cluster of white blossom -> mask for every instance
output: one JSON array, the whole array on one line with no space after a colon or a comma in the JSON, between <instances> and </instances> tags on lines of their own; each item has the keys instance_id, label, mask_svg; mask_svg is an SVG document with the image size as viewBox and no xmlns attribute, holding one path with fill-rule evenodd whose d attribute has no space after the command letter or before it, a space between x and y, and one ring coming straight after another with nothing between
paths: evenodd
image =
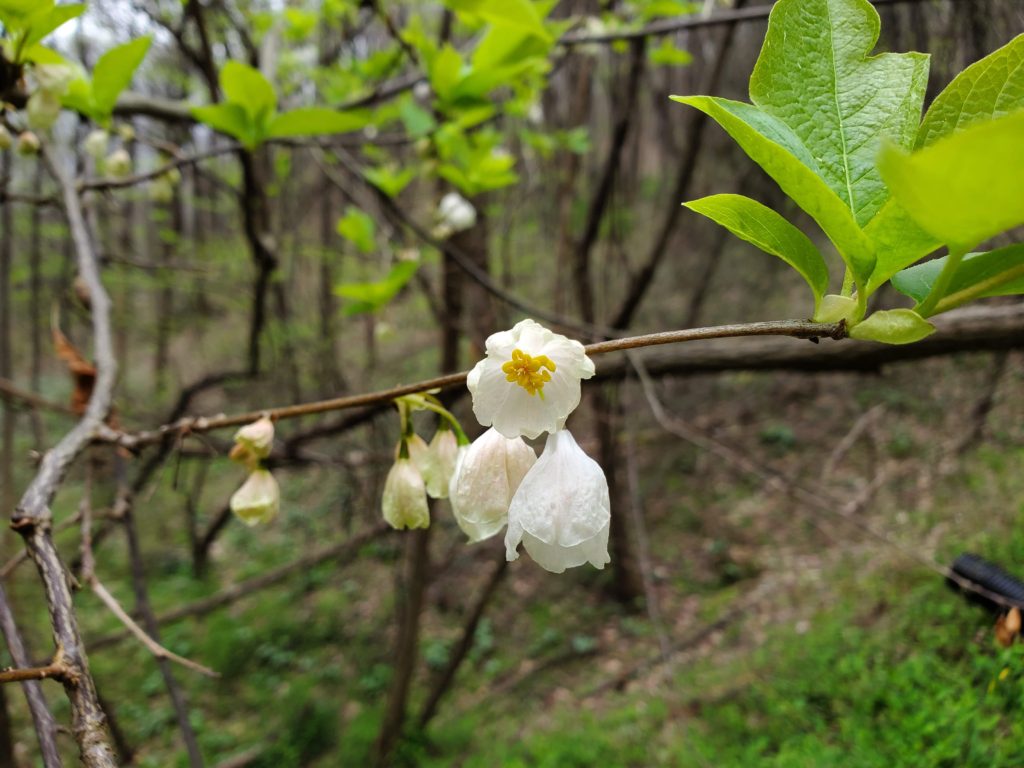
<instances>
[{"instance_id":1,"label":"cluster of white blossom","mask_svg":"<svg viewBox=\"0 0 1024 768\"><path fill-rule=\"evenodd\" d=\"M487 356L474 367L467 378L475 416L487 429L474 443L457 446L453 435L446 445L444 466L428 463L438 437L427 448L415 434L407 434L400 443L399 456L386 481L383 504L385 518L395 527L427 527L429 519L424 491L441 499L441 493L431 493L430 484L444 481L456 521L473 543L491 537L507 526L505 541L507 559L517 560L519 543L544 568L555 573L589 562L599 569L609 562L608 547L610 504L607 482L601 467L584 453L564 424L581 399L581 380L594 375L594 366L580 343L554 333L531 320L521 321L512 330L493 334L486 341ZM539 458L523 438L533 439L548 432L545 447ZM416 456L429 457L426 464Z\"/></svg>"}]
</instances>

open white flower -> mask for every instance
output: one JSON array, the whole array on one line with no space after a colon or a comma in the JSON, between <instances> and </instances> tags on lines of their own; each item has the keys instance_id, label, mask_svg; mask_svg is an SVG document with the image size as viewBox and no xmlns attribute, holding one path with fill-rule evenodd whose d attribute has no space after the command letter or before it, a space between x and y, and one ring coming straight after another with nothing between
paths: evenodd
<instances>
[{"instance_id":1,"label":"open white flower","mask_svg":"<svg viewBox=\"0 0 1024 768\"><path fill-rule=\"evenodd\" d=\"M492 428L486 431L469 446L459 450L449 489L449 495L453 513L459 526L474 543L497 534L506 525L510 503L524 477L537 461L536 453L520 438L508 439Z\"/></svg>"},{"instance_id":2,"label":"open white flower","mask_svg":"<svg viewBox=\"0 0 1024 768\"><path fill-rule=\"evenodd\" d=\"M594 375L595 369L582 344L551 331L528 318L516 324L511 330L492 334L486 341L487 356L475 366L469 374L467 384L472 396L474 413L482 426L491 426L508 438L520 437L535 438L544 432L554 432L563 428L567 417L578 406L581 396L580 381Z\"/></svg>"},{"instance_id":3,"label":"open white flower","mask_svg":"<svg viewBox=\"0 0 1024 768\"><path fill-rule=\"evenodd\" d=\"M419 470L410 458L399 457L391 468L386 479L382 497L382 510L385 521L395 529L410 528L425 528L429 526L430 520L424 482Z\"/></svg>"},{"instance_id":4,"label":"open white flower","mask_svg":"<svg viewBox=\"0 0 1024 768\"><path fill-rule=\"evenodd\" d=\"M280 504L280 493L278 483L267 469L256 469L251 473L246 481L230 498L230 509L241 521L250 526L271 521L278 513Z\"/></svg>"},{"instance_id":5,"label":"open white flower","mask_svg":"<svg viewBox=\"0 0 1024 768\"><path fill-rule=\"evenodd\" d=\"M437 224L433 232L434 236L440 238L445 238L455 233L469 229L475 225L477 218L477 212L474 206L460 194L456 192L449 192L440 201L437 211Z\"/></svg>"},{"instance_id":6,"label":"open white flower","mask_svg":"<svg viewBox=\"0 0 1024 768\"><path fill-rule=\"evenodd\" d=\"M510 504L505 542L507 560L518 559L517 548L521 542L533 559L545 569L554 573L589 562L601 570L610 560L607 549L610 523L610 502L607 481L601 467L582 450L567 429L549 433L543 453L524 478Z\"/></svg>"}]
</instances>

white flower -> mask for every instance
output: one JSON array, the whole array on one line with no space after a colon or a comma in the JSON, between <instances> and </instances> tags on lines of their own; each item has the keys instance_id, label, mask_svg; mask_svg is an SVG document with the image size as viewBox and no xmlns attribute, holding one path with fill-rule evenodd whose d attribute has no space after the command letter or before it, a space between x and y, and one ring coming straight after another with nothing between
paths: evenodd
<instances>
[{"instance_id":1,"label":"white flower","mask_svg":"<svg viewBox=\"0 0 1024 768\"><path fill-rule=\"evenodd\" d=\"M474 543L497 534L506 524L510 503L524 477L537 461L536 453L520 438L508 439L492 428L486 431L470 445L459 450L449 489L449 495L453 513L459 526Z\"/></svg>"},{"instance_id":2,"label":"white flower","mask_svg":"<svg viewBox=\"0 0 1024 768\"><path fill-rule=\"evenodd\" d=\"M32 129L44 131L49 129L57 119L61 110L60 96L53 92L39 89L29 97L26 107L26 111L29 125Z\"/></svg>"},{"instance_id":3,"label":"white flower","mask_svg":"<svg viewBox=\"0 0 1024 768\"><path fill-rule=\"evenodd\" d=\"M34 75L40 90L52 93L58 97L64 94L76 76L75 70L71 67L64 64L35 64L33 70Z\"/></svg>"},{"instance_id":4,"label":"white flower","mask_svg":"<svg viewBox=\"0 0 1024 768\"><path fill-rule=\"evenodd\" d=\"M84 142L84 146L85 152L95 160L99 160L105 155L109 140L109 135L106 130L96 129L89 133Z\"/></svg>"},{"instance_id":5,"label":"white flower","mask_svg":"<svg viewBox=\"0 0 1024 768\"><path fill-rule=\"evenodd\" d=\"M443 197L438 206L437 213L438 223L433 233L436 237L443 238L457 232L469 229L475 225L477 218L476 208L458 192L449 192Z\"/></svg>"},{"instance_id":6,"label":"white flower","mask_svg":"<svg viewBox=\"0 0 1024 768\"><path fill-rule=\"evenodd\" d=\"M280 504L280 493L278 483L267 469L256 469L251 473L246 481L230 498L230 509L241 521L250 526L271 521L278 513Z\"/></svg>"},{"instance_id":7,"label":"white flower","mask_svg":"<svg viewBox=\"0 0 1024 768\"><path fill-rule=\"evenodd\" d=\"M468 375L467 384L472 396L474 414L483 426L493 426L497 431L510 438L521 436L534 439L544 432L554 432L563 428L567 417L578 406L581 396L580 380L594 376L594 365L579 342L554 333L532 320L520 321L512 330L492 334L486 341L487 357L476 365Z\"/></svg>"},{"instance_id":8,"label":"white flower","mask_svg":"<svg viewBox=\"0 0 1024 768\"><path fill-rule=\"evenodd\" d=\"M386 479L382 497L382 510L385 521L395 529L410 528L425 528L429 526L429 512L423 479L420 472L410 458L398 458L390 470Z\"/></svg>"},{"instance_id":9,"label":"white flower","mask_svg":"<svg viewBox=\"0 0 1024 768\"><path fill-rule=\"evenodd\" d=\"M127 176L131 173L132 167L132 162L129 153L123 148L119 148L110 154L105 161L105 168L109 176L117 178L122 178Z\"/></svg>"},{"instance_id":10,"label":"white flower","mask_svg":"<svg viewBox=\"0 0 1024 768\"><path fill-rule=\"evenodd\" d=\"M427 492L430 497L438 499L448 497L450 482L454 472L458 451L458 441L452 429L444 429L436 432L428 447L428 460L426 470L422 470Z\"/></svg>"},{"instance_id":11,"label":"white flower","mask_svg":"<svg viewBox=\"0 0 1024 768\"><path fill-rule=\"evenodd\" d=\"M543 453L523 480L510 505L505 543L507 560L518 559L517 549L520 542L535 561L547 570L557 574L588 562L601 570L610 560L607 549L610 523L610 502L607 481L601 467L583 452L567 429L549 434Z\"/></svg>"},{"instance_id":12,"label":"white flower","mask_svg":"<svg viewBox=\"0 0 1024 768\"><path fill-rule=\"evenodd\" d=\"M264 416L240 429L234 436L235 445L230 454L230 459L254 468L263 459L267 458L271 452L274 436L274 423L269 417Z\"/></svg>"}]
</instances>

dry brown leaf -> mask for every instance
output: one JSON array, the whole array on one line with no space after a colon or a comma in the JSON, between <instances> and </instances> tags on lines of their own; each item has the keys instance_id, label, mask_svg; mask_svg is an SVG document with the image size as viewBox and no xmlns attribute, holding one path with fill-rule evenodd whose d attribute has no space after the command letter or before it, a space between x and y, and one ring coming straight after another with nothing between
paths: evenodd
<instances>
[{"instance_id":1,"label":"dry brown leaf","mask_svg":"<svg viewBox=\"0 0 1024 768\"><path fill-rule=\"evenodd\" d=\"M55 352L59 360L64 361L68 368L72 378L73 389L70 401L70 407L75 414L81 415L85 411L92 393L97 373L95 366L89 362L61 331L55 323L52 332Z\"/></svg>"},{"instance_id":2,"label":"dry brown leaf","mask_svg":"<svg viewBox=\"0 0 1024 768\"><path fill-rule=\"evenodd\" d=\"M1017 607L1013 607L1006 613L1000 616L997 620L995 628L995 635L998 643L1003 647L1010 647L1020 635L1021 627L1021 612Z\"/></svg>"}]
</instances>

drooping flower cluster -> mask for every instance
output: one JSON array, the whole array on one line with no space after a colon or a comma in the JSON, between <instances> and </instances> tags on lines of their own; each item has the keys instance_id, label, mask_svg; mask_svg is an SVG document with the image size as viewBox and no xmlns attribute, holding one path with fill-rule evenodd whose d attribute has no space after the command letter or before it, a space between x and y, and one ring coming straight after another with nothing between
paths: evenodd
<instances>
[{"instance_id":1,"label":"drooping flower cluster","mask_svg":"<svg viewBox=\"0 0 1024 768\"><path fill-rule=\"evenodd\" d=\"M460 454L450 486L451 507L461 528L474 542L496 534L507 524L505 540L507 559L517 559L519 543L543 568L556 573L588 562L600 569L610 561L607 550L610 520L610 502L607 481L601 467L584 453L564 424L581 399L581 380L594 376L594 366L580 343L550 331L534 321L525 319L509 331L493 334L486 341L487 356L472 369L467 380L475 415L483 426L492 427ZM547 431L548 437L540 458L521 438L536 438Z\"/></svg>"},{"instance_id":2,"label":"drooping flower cluster","mask_svg":"<svg viewBox=\"0 0 1024 768\"><path fill-rule=\"evenodd\" d=\"M263 461L270 455L274 436L274 425L270 418L265 416L239 430L234 437L235 445L230 454L230 458L246 467L250 471L247 480L230 498L230 509L241 521L250 526L268 522L278 515L280 504L280 490L277 482L269 470L262 466Z\"/></svg>"},{"instance_id":3,"label":"drooping flower cluster","mask_svg":"<svg viewBox=\"0 0 1024 768\"><path fill-rule=\"evenodd\" d=\"M397 458L387 476L382 497L382 512L387 523L396 529L429 527L430 519L427 497L438 499L448 498L450 481L460 454L459 442L465 438L453 416L430 395L418 395L398 399L398 405L402 428L402 437L397 447ZM434 411L442 417L438 428L428 445L413 429L410 411L423 409ZM459 430L458 436L452 428Z\"/></svg>"}]
</instances>

